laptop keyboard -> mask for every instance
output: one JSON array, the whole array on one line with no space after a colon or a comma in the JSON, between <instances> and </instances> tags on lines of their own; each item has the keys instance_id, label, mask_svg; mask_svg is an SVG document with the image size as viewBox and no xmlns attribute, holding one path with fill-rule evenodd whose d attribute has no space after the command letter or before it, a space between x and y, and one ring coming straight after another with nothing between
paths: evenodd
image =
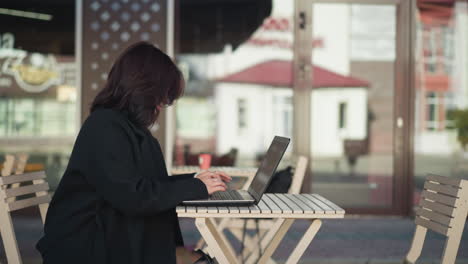
<instances>
[{"instance_id":1,"label":"laptop keyboard","mask_svg":"<svg viewBox=\"0 0 468 264\"><path fill-rule=\"evenodd\" d=\"M244 200L242 196L240 195L238 191L234 190L229 190L227 191L221 192L217 192L213 193L210 197L210 200Z\"/></svg>"}]
</instances>

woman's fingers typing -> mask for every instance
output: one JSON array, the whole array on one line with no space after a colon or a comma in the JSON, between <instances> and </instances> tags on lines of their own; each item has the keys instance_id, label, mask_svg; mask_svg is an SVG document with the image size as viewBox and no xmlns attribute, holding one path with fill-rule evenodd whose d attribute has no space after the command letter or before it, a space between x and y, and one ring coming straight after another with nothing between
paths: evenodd
<instances>
[{"instance_id":1,"label":"woman's fingers typing","mask_svg":"<svg viewBox=\"0 0 468 264\"><path fill-rule=\"evenodd\" d=\"M203 171L196 176L196 177L201 179L205 177L212 178L218 178L225 182L229 182L233 179L230 176L223 172L217 171Z\"/></svg>"},{"instance_id":2,"label":"woman's fingers typing","mask_svg":"<svg viewBox=\"0 0 468 264\"><path fill-rule=\"evenodd\" d=\"M208 190L209 194L211 194L217 191L226 191L227 187L225 183L221 180L216 178L212 178L208 185Z\"/></svg>"},{"instance_id":3,"label":"woman's fingers typing","mask_svg":"<svg viewBox=\"0 0 468 264\"><path fill-rule=\"evenodd\" d=\"M213 172L223 180L223 181L230 182L232 179L229 175L224 172L218 171Z\"/></svg>"},{"instance_id":4,"label":"woman's fingers typing","mask_svg":"<svg viewBox=\"0 0 468 264\"><path fill-rule=\"evenodd\" d=\"M210 171L203 171L196 176L196 178L200 179L206 186L209 194L211 195L213 193L219 191L226 191L228 186L224 183L226 182L230 182L232 178L230 176L223 172L215 171L214 172Z\"/></svg>"}]
</instances>

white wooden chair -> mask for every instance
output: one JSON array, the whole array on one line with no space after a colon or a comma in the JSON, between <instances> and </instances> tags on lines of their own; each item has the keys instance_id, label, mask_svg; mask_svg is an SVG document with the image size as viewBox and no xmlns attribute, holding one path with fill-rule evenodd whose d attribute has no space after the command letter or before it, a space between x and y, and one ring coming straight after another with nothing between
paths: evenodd
<instances>
[{"instance_id":1,"label":"white wooden chair","mask_svg":"<svg viewBox=\"0 0 468 264\"><path fill-rule=\"evenodd\" d=\"M5 159L1 173L1 176L5 176L13 174L20 174L24 172L26 165L27 161L29 157L27 154L18 154L17 156L10 154L5 154Z\"/></svg>"},{"instance_id":2,"label":"white wooden chair","mask_svg":"<svg viewBox=\"0 0 468 264\"><path fill-rule=\"evenodd\" d=\"M45 180L46 176L44 171L9 175L0 177L0 230L8 263L11 264L20 264L22 262L15 234L10 212L33 206L39 206L39 207L42 220L44 223L50 199L50 195L48 193L49 187ZM21 183L21 187L12 187L15 186L19 186Z\"/></svg>"},{"instance_id":3,"label":"white wooden chair","mask_svg":"<svg viewBox=\"0 0 468 264\"><path fill-rule=\"evenodd\" d=\"M466 180L445 177L434 175L429 175L426 180L419 205L419 207L416 211L416 219L415 217L416 228L411 247L403 263L415 263L421 254L426 234L428 229L443 235L447 237L441 263L444 264L453 264L455 262L468 212L468 181Z\"/></svg>"},{"instance_id":4,"label":"white wooden chair","mask_svg":"<svg viewBox=\"0 0 468 264\"><path fill-rule=\"evenodd\" d=\"M227 228L237 239L242 240L244 227L247 229L252 229L256 230L258 226L258 232L255 239L249 236L245 236L244 241L244 252L242 252L242 258L249 256L246 263L253 263L258 256L256 249L257 249L261 243L262 252L274 237L265 237L265 233L272 228L279 228L278 219L273 220L263 219L258 220L258 225L257 224L254 219L237 219L223 218L219 223L217 227L222 233ZM297 159L295 168L290 188L289 187L288 193L293 194L299 194L302 186L307 167L308 159L304 156L299 156ZM198 247L202 247L203 239L197 243Z\"/></svg>"},{"instance_id":5,"label":"white wooden chair","mask_svg":"<svg viewBox=\"0 0 468 264\"><path fill-rule=\"evenodd\" d=\"M6 155L5 156L5 161L4 161L1 173L1 176L4 176L11 175L14 167L15 161L15 156L13 155L8 154Z\"/></svg>"},{"instance_id":6,"label":"white wooden chair","mask_svg":"<svg viewBox=\"0 0 468 264\"><path fill-rule=\"evenodd\" d=\"M3 168L1 172L1 176L6 176L14 174L20 174L24 173L25 168L29 157L29 155L25 154L19 154L15 156L15 155L14 155L9 154L5 155L5 161L3 165ZM10 188L16 188L20 186L20 183L15 183L10 186ZM13 197L12 198L8 198L9 201L13 201L17 198Z\"/></svg>"}]
</instances>

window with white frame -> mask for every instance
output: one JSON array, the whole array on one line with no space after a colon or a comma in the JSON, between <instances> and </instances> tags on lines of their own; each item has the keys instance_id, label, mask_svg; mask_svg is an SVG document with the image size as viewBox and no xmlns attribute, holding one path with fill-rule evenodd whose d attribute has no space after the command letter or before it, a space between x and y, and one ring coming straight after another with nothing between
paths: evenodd
<instances>
[{"instance_id":1,"label":"window with white frame","mask_svg":"<svg viewBox=\"0 0 468 264\"><path fill-rule=\"evenodd\" d=\"M423 26L423 52L425 68L425 71L432 73L435 73L436 71L437 58L436 51L437 47L436 42L436 31L431 27L427 26Z\"/></svg>"},{"instance_id":2,"label":"window with white frame","mask_svg":"<svg viewBox=\"0 0 468 264\"><path fill-rule=\"evenodd\" d=\"M422 26L423 30L422 35L423 53L425 70L430 73L451 73L452 69L454 49L454 31L453 26L449 25L436 26L426 25Z\"/></svg>"},{"instance_id":3,"label":"window with white frame","mask_svg":"<svg viewBox=\"0 0 468 264\"><path fill-rule=\"evenodd\" d=\"M440 131L447 129L452 129L454 125L454 122L450 113L455 109L456 109L455 98L454 94L451 92L428 92L426 95L426 126L425 126L427 130Z\"/></svg>"},{"instance_id":4,"label":"window with white frame","mask_svg":"<svg viewBox=\"0 0 468 264\"><path fill-rule=\"evenodd\" d=\"M455 122L453 118L453 111L457 109L455 94L456 93L451 92L447 92L445 95L444 101L445 109L445 123L444 125L445 129L454 129L455 127Z\"/></svg>"},{"instance_id":5,"label":"window with white frame","mask_svg":"<svg viewBox=\"0 0 468 264\"><path fill-rule=\"evenodd\" d=\"M274 133L281 136L290 137L292 136L293 114L292 97L287 95L275 95L273 98L273 108L275 112L274 123Z\"/></svg>"},{"instance_id":6,"label":"window with white frame","mask_svg":"<svg viewBox=\"0 0 468 264\"><path fill-rule=\"evenodd\" d=\"M347 123L347 103L345 102L341 102L339 103L338 120L338 125L339 129L346 129Z\"/></svg>"},{"instance_id":7,"label":"window with white frame","mask_svg":"<svg viewBox=\"0 0 468 264\"><path fill-rule=\"evenodd\" d=\"M452 68L454 55L454 28L451 26L446 26L442 28L443 41L442 45L443 53L443 56L442 54L444 70L447 74L452 72Z\"/></svg>"},{"instance_id":8,"label":"window with white frame","mask_svg":"<svg viewBox=\"0 0 468 264\"><path fill-rule=\"evenodd\" d=\"M46 98L38 98L30 97L16 98L0 97L0 137L39 137L62 136L72 136L75 132L75 124L76 112L74 102L66 101L58 101L54 99Z\"/></svg>"},{"instance_id":9,"label":"window with white frame","mask_svg":"<svg viewBox=\"0 0 468 264\"><path fill-rule=\"evenodd\" d=\"M242 132L247 126L247 103L245 98L241 98L237 99L237 104L238 122L238 128L239 132Z\"/></svg>"},{"instance_id":10,"label":"window with white frame","mask_svg":"<svg viewBox=\"0 0 468 264\"><path fill-rule=\"evenodd\" d=\"M426 123L426 129L429 130L437 130L438 126L438 113L439 101L437 95L437 93L433 92L428 92L426 95L426 104L427 108Z\"/></svg>"}]
</instances>

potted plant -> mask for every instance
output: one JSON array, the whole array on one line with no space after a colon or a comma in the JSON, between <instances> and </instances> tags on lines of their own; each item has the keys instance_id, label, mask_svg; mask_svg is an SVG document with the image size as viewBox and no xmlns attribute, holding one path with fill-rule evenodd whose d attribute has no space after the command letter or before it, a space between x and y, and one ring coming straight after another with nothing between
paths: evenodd
<instances>
[{"instance_id":1,"label":"potted plant","mask_svg":"<svg viewBox=\"0 0 468 264\"><path fill-rule=\"evenodd\" d=\"M467 147L468 143L468 109L463 109L465 110L455 110L453 111L453 115L454 125L457 132L457 138L464 152L464 157L468 157Z\"/></svg>"}]
</instances>

